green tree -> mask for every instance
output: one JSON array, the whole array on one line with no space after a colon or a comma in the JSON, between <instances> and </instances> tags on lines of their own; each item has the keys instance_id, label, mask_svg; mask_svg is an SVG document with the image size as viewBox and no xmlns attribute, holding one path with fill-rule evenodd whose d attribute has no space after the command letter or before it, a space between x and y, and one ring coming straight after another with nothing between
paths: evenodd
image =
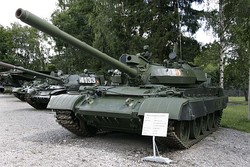
<instances>
[{"instance_id":1,"label":"green tree","mask_svg":"<svg viewBox=\"0 0 250 167\"><path fill-rule=\"evenodd\" d=\"M229 57L229 64L227 70L228 79L227 84L231 86L233 85L234 86L243 90L245 95L245 99L247 102L248 98L248 92L247 94L248 85L248 77L249 73L248 73L250 65L250 58L249 54L250 48L250 10L249 12L250 6L250 1L248 0L239 0L241 1L234 2L230 2L230 6L232 7L227 10L235 9L233 14L232 22L232 23L229 28L229 33L231 34L230 38L230 42L233 43L233 53L231 57ZM229 12L226 13L229 15ZM228 17L232 17L232 16L228 16Z\"/></svg>"},{"instance_id":2,"label":"green tree","mask_svg":"<svg viewBox=\"0 0 250 167\"><path fill-rule=\"evenodd\" d=\"M39 32L35 29L27 26L22 26L19 24L15 23L9 27L3 28L5 27L0 27L0 51L1 55L0 60L16 65L19 65L29 69L36 70L45 70L46 66L47 57L50 51L50 50L45 42L47 38L44 34Z\"/></svg>"},{"instance_id":3,"label":"green tree","mask_svg":"<svg viewBox=\"0 0 250 167\"><path fill-rule=\"evenodd\" d=\"M245 62L243 61L246 54L243 53L247 50L249 50L250 49L245 46L247 46L249 42L249 38L244 38L247 36L249 37L248 33L250 32L243 29L248 28L249 28L249 17L250 11L249 13L250 5L249 0L241 0L237 1L231 0L226 1L224 0L219 0L219 4L220 8L219 12L220 22L219 36L221 43L221 52L222 54L226 52L226 48L227 50L230 46L231 54L226 58L231 59L227 62L232 63L232 61L238 61L241 63L243 68L246 63L249 63L249 61ZM221 81L221 82L224 81L224 77ZM237 67L234 64L233 67ZM222 78L225 75L221 75ZM240 79L238 81L242 83ZM224 55L221 59L225 57ZM244 34L241 33L244 32ZM238 69L233 69L236 70Z\"/></svg>"},{"instance_id":4,"label":"green tree","mask_svg":"<svg viewBox=\"0 0 250 167\"><path fill-rule=\"evenodd\" d=\"M19 24L14 23L16 24L12 24L11 30L13 43L14 43L14 47L12 49L16 60L18 64L24 66L24 67L36 70L44 70L45 68L45 56L42 51L41 44L42 46L42 40L39 40L42 38L42 34L32 27L24 26L23 27Z\"/></svg>"},{"instance_id":5,"label":"green tree","mask_svg":"<svg viewBox=\"0 0 250 167\"><path fill-rule=\"evenodd\" d=\"M220 48L221 58L221 62L226 65L225 70L225 84L227 87L232 86L246 90L248 79L248 70L250 65L249 58L250 35L249 31L250 25L249 18L250 20L250 11L249 13L250 5L250 0L241 0L237 1L233 0L217 0L220 7L219 11L213 11L209 13L212 19L209 19L209 22L212 26L215 31L219 35L221 50ZM221 86L224 79L224 75L221 74ZM223 72L222 68L220 72Z\"/></svg>"},{"instance_id":6,"label":"green tree","mask_svg":"<svg viewBox=\"0 0 250 167\"><path fill-rule=\"evenodd\" d=\"M191 8L192 1L202 3L202 0L182 0L178 1L170 0L166 1L158 0L154 1L150 0L131 1L111 0L81 0L65 1L59 0L58 9L52 16L52 22L62 30L93 46L103 52L117 59L124 53L135 54L142 51L143 45L149 45L152 52L153 52L155 61L161 61L166 58L168 54L172 51L172 47L168 43L174 43L180 40L180 34L179 32L180 26L186 27L185 32L194 33L199 27L198 21L203 15L203 11L197 11ZM56 46L57 56L54 57L53 62L58 60L65 61L64 67L68 67L68 71L74 68L78 71L82 70L85 68L93 68L96 70L102 70L105 66L101 62L86 56L87 54L82 51L79 51L73 47L66 44L62 41L56 39ZM183 38L182 45L188 48L183 55L189 58L188 60L192 61L195 56L191 52L199 53L199 44L192 39ZM197 50L193 51L195 47Z\"/></svg>"},{"instance_id":7,"label":"green tree","mask_svg":"<svg viewBox=\"0 0 250 167\"><path fill-rule=\"evenodd\" d=\"M15 59L13 57L12 49L14 46L14 44L12 38L12 33L7 29L2 26L0 26L0 60L3 61L11 63L14 63L15 61Z\"/></svg>"},{"instance_id":8,"label":"green tree","mask_svg":"<svg viewBox=\"0 0 250 167\"><path fill-rule=\"evenodd\" d=\"M215 43L205 45L201 48L201 52L200 54L196 56L194 63L204 69L205 72L209 74L212 78L213 84L218 85L219 81L219 65L218 63L220 59L220 44L217 42L213 42Z\"/></svg>"},{"instance_id":9,"label":"green tree","mask_svg":"<svg viewBox=\"0 0 250 167\"><path fill-rule=\"evenodd\" d=\"M225 16L227 15L227 12L226 12L230 5L228 5L230 0L229 1L223 0L215 0L211 2L213 3L217 3L219 10L215 9L211 11L208 11L206 16L207 16L208 25L212 27L214 31L217 35L219 40L220 47L219 54L220 52L219 58L220 56L219 65L219 83L220 87L224 88L224 72L225 66L227 59L228 52L228 48L231 48L231 44L229 41L229 36L228 29L231 23L231 18Z\"/></svg>"},{"instance_id":10,"label":"green tree","mask_svg":"<svg viewBox=\"0 0 250 167\"><path fill-rule=\"evenodd\" d=\"M245 99L245 101L248 101L248 79L248 70L250 66L249 61L249 53L244 52L242 53L239 49L238 54L241 55L237 57L237 60L233 58L230 58L228 62L229 64L226 66L225 71L225 86L228 87L232 87L237 89L241 89L244 93Z\"/></svg>"},{"instance_id":11,"label":"green tree","mask_svg":"<svg viewBox=\"0 0 250 167\"><path fill-rule=\"evenodd\" d=\"M93 4L92 0L83 0L85 1L80 0L66 1L59 0L58 8L52 15L52 20L53 24L60 28L60 29L81 40L87 43L87 44L92 45L93 41L93 37L92 28L88 22L88 16L93 10ZM91 60L91 55L82 51L81 51L59 39L55 39L56 44L55 46L56 56L51 58L51 62L56 65L56 68L68 73L69 72L73 72L78 71L82 72L85 68L92 69L95 65L95 61Z\"/></svg>"},{"instance_id":12,"label":"green tree","mask_svg":"<svg viewBox=\"0 0 250 167\"><path fill-rule=\"evenodd\" d=\"M100 1L96 1L96 6L95 11L91 19L94 31L97 38L95 44L102 46L102 42L106 44L105 50L109 52L113 55L119 56L123 53L136 53L141 51L143 45L150 45L150 46L155 58L161 61L172 51L171 45L165 46L170 42L174 43L179 42L180 34L179 30L180 26L186 26L186 32L194 33L199 28L198 19L202 18L203 11L197 11L191 8L191 2L203 2L201 1L175 1L171 0L165 1L158 0L154 1L149 0L147 1L132 1L102 0ZM181 20L179 16L179 12L181 16ZM188 46L189 42L185 44Z\"/></svg>"}]
</instances>

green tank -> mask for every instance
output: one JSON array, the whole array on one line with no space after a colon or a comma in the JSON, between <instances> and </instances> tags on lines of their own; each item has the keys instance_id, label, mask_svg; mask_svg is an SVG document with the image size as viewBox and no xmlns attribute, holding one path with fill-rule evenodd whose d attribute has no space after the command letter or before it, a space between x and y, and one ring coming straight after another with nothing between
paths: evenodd
<instances>
[{"instance_id":1,"label":"green tank","mask_svg":"<svg viewBox=\"0 0 250 167\"><path fill-rule=\"evenodd\" d=\"M85 84L83 83L79 83L82 77L83 79L85 75L86 74L73 74L71 75L65 75L61 76L63 83L59 84L58 84L53 81L49 81L41 83L43 84L37 85L32 87L27 90L28 92L26 96L26 101L32 106L37 109L47 109L47 106L50 100L51 96L56 96L62 94L70 93L71 94L75 94L79 91L79 87ZM95 78L95 83L86 83L85 85L94 85L97 83L96 82L101 83L101 81L100 76L94 75L92 76Z\"/></svg>"},{"instance_id":2,"label":"green tank","mask_svg":"<svg viewBox=\"0 0 250 167\"><path fill-rule=\"evenodd\" d=\"M35 80L23 83L24 84L20 87L16 87L12 88L12 92L16 98L17 98L22 101L26 101L27 93L28 95L28 90L33 87L34 87L35 83L37 83L37 79Z\"/></svg>"},{"instance_id":3,"label":"green tank","mask_svg":"<svg viewBox=\"0 0 250 167\"><path fill-rule=\"evenodd\" d=\"M17 82L20 84L17 86L13 87L11 92L13 93L15 97L16 97L22 101L25 101L33 107L37 109L46 109L48 103L50 99L50 95L54 94L55 95L62 93L66 93L66 90L64 85L63 84L64 82L62 77L58 77L35 71L23 68L24 67L17 66L0 61L0 66L4 67L5 68L15 70L15 74L17 73L20 75L13 75L11 72L11 78L16 78L12 80L19 80L17 81L24 80L30 82L28 83L23 83ZM53 85L48 81L49 79L54 81L54 85ZM44 95L46 94L47 96Z\"/></svg>"},{"instance_id":4,"label":"green tank","mask_svg":"<svg viewBox=\"0 0 250 167\"><path fill-rule=\"evenodd\" d=\"M162 147L187 148L191 146L213 132L218 129L220 122L223 109L227 107L228 97L224 95L223 89L216 87L212 87L207 84L207 78L205 73L198 67L192 66L182 61L174 61L175 54L170 55L171 60L167 61L162 64L154 64L144 57L146 53L134 55L124 54L117 60L62 31L55 26L27 11L19 8L16 12L16 17L22 21L54 37L59 38L101 60L111 65L114 69L111 84L107 86L86 86L80 87L80 93L74 94L64 94L51 97L48 107L56 112L56 118L58 123L73 133L80 136L89 136L101 131L117 131L141 134L142 132L143 122L145 113L169 113L169 119L167 137L157 137L156 140ZM83 82L93 82L91 77L88 79L82 79Z\"/></svg>"},{"instance_id":5,"label":"green tank","mask_svg":"<svg viewBox=\"0 0 250 167\"><path fill-rule=\"evenodd\" d=\"M25 82L29 82L35 79L32 77L26 73L25 73L21 71L11 70L9 71L0 72L0 92L3 93L13 93L13 90L17 89L22 88L22 86ZM1 67L1 63L0 65Z\"/></svg>"},{"instance_id":6,"label":"green tank","mask_svg":"<svg viewBox=\"0 0 250 167\"><path fill-rule=\"evenodd\" d=\"M52 95L55 96L55 95L64 94L68 92L73 93L78 92L80 86L87 86L94 85L98 84L99 85L104 83L104 77L100 75L96 75L92 73L85 69L85 73L81 74L63 75L60 70L56 75L53 71L51 75L49 75L44 73L38 72L9 64L4 62L0 61L0 66L10 69L15 70L15 74L19 73L17 80L17 76L12 73L11 77L13 81L20 81L22 75L22 80L27 79L25 80L30 82L26 83L19 83L19 86L11 87L11 91L14 95L16 97L22 101L26 101L29 104L36 109L42 110L46 109ZM93 77L96 83L80 82L84 79L89 77L89 76ZM1 86L0 89L1 91Z\"/></svg>"}]
</instances>

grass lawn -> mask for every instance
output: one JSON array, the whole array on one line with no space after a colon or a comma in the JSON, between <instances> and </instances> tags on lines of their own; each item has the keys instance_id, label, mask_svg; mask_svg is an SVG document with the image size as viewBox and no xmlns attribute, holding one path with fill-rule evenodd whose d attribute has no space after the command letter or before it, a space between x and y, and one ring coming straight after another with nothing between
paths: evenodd
<instances>
[{"instance_id":1,"label":"grass lawn","mask_svg":"<svg viewBox=\"0 0 250 167\"><path fill-rule=\"evenodd\" d=\"M248 120L248 104L244 99L243 97L229 97L229 102L227 108L224 110L221 122L222 127L225 127L234 129L247 132L250 133L250 120Z\"/></svg>"}]
</instances>

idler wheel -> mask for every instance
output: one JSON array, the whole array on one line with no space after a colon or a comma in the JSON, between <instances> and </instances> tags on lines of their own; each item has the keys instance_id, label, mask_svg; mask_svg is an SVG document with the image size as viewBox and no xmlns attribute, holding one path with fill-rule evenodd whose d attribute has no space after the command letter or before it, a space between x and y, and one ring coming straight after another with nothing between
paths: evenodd
<instances>
[{"instance_id":1,"label":"idler wheel","mask_svg":"<svg viewBox=\"0 0 250 167\"><path fill-rule=\"evenodd\" d=\"M209 114L207 115L208 121L208 126L207 127L208 131L212 130L214 123L214 113Z\"/></svg>"},{"instance_id":2,"label":"idler wheel","mask_svg":"<svg viewBox=\"0 0 250 167\"><path fill-rule=\"evenodd\" d=\"M185 143L189 140L190 134L190 122L188 121L180 121L176 123L175 129L175 133L180 140L184 143Z\"/></svg>"},{"instance_id":3,"label":"idler wheel","mask_svg":"<svg viewBox=\"0 0 250 167\"><path fill-rule=\"evenodd\" d=\"M201 133L204 134L206 133L208 124L208 117L206 116L204 116L201 118L202 120Z\"/></svg>"},{"instance_id":4,"label":"idler wheel","mask_svg":"<svg viewBox=\"0 0 250 167\"><path fill-rule=\"evenodd\" d=\"M201 118L197 118L191 122L190 133L190 138L194 139L198 138L201 132L202 126L202 118L200 117Z\"/></svg>"}]
</instances>

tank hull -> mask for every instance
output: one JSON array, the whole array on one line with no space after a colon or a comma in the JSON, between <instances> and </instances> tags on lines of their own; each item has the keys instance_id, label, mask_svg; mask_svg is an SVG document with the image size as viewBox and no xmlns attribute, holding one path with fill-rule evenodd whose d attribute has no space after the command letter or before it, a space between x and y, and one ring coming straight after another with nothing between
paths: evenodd
<instances>
[{"instance_id":1,"label":"tank hull","mask_svg":"<svg viewBox=\"0 0 250 167\"><path fill-rule=\"evenodd\" d=\"M35 94L27 94L26 92L25 98L26 102L30 105L36 109L40 110L44 110L47 109L47 106L49 102L52 95L56 96L57 95L62 94L66 94L67 92L68 91L64 88L58 88L60 89L46 90L37 90L36 89Z\"/></svg>"},{"instance_id":2,"label":"tank hull","mask_svg":"<svg viewBox=\"0 0 250 167\"><path fill-rule=\"evenodd\" d=\"M16 92L14 93L13 93L15 97L22 101L26 101L25 97L26 95L26 93L24 92Z\"/></svg>"}]
</instances>

